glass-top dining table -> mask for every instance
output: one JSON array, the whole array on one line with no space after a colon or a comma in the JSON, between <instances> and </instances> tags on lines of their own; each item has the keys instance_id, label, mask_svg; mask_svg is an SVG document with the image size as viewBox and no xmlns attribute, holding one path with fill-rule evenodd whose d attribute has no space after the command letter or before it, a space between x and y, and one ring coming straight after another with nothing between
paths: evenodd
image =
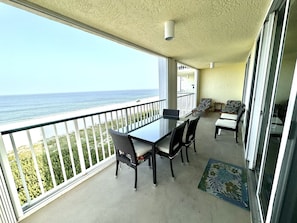
<instances>
[{"instance_id":1,"label":"glass-top dining table","mask_svg":"<svg viewBox=\"0 0 297 223\"><path fill-rule=\"evenodd\" d=\"M154 121L137 129L130 132L129 133L129 134L132 138L152 145L152 155L153 177L153 182L155 186L157 185L156 168L156 156L155 145L161 140L167 136L170 135L173 129L184 122L185 121L174 119L170 119L161 117L161 118Z\"/></svg>"}]
</instances>

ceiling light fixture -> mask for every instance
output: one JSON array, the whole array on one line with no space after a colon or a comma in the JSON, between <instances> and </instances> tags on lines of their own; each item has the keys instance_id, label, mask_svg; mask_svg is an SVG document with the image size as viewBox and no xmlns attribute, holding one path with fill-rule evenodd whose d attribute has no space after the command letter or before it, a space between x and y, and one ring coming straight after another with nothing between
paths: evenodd
<instances>
[{"instance_id":1,"label":"ceiling light fixture","mask_svg":"<svg viewBox=\"0 0 297 223\"><path fill-rule=\"evenodd\" d=\"M210 69L213 69L215 67L215 63L214 62L210 62Z\"/></svg>"},{"instance_id":2,"label":"ceiling light fixture","mask_svg":"<svg viewBox=\"0 0 297 223\"><path fill-rule=\"evenodd\" d=\"M170 21L166 21L164 25L165 26L164 31L164 39L168 41L173 39L174 37L174 32L175 26L174 28L175 22L172 20L168 20Z\"/></svg>"}]
</instances>

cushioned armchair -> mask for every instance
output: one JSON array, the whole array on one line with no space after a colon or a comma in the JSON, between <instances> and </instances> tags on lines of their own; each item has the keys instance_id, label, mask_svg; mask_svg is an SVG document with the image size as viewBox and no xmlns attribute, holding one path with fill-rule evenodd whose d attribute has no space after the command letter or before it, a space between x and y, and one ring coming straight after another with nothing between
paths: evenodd
<instances>
[{"instance_id":1,"label":"cushioned armchair","mask_svg":"<svg viewBox=\"0 0 297 223\"><path fill-rule=\"evenodd\" d=\"M225 107L222 110L223 113L226 113L237 114L239 109L241 105L241 101L237 100L228 100Z\"/></svg>"},{"instance_id":2,"label":"cushioned armchair","mask_svg":"<svg viewBox=\"0 0 297 223\"><path fill-rule=\"evenodd\" d=\"M215 126L215 135L214 137L215 139L219 132L219 129L222 129L231 131L235 132L235 137L236 143L238 143L238 139L237 141L238 135L238 127L242 116L245 111L245 107L243 106L241 106L238 112L238 114L236 120L226 119L222 119L220 118L216 121Z\"/></svg>"},{"instance_id":3,"label":"cushioned armchair","mask_svg":"<svg viewBox=\"0 0 297 223\"><path fill-rule=\"evenodd\" d=\"M192 113L203 112L207 111L211 106L212 100L211 98L202 98L199 105L198 106L198 107L192 110Z\"/></svg>"}]
</instances>

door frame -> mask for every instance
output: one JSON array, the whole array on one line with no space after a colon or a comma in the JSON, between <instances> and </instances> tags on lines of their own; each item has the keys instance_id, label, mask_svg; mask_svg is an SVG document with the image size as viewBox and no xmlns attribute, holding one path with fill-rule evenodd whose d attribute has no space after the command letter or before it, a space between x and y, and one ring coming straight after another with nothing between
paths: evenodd
<instances>
[{"instance_id":1,"label":"door frame","mask_svg":"<svg viewBox=\"0 0 297 223\"><path fill-rule=\"evenodd\" d=\"M266 216L263 216L261 203L260 198L260 194L262 190L262 185L267 155L270 133L271 118L273 113L276 93L277 89L282 59L283 55L285 38L286 34L287 26L288 14L289 10L290 0L286 0L285 4L280 5L280 12L284 9L282 18L279 13L274 15L273 34L273 41L271 47L270 54L271 52L269 64L273 62L271 58L274 56L276 59L275 69L273 66L270 66L267 74L265 96L263 103L264 106L268 106L267 111L263 110L262 117L263 118L268 121L260 127L263 130L260 136L259 134L258 149L261 144L260 139L264 140L263 143L263 151L257 187L256 194L257 201L259 206L260 214L262 222L264 222L264 218L266 219L265 222L271 222L267 220L268 208L267 211ZM281 25L279 33L277 31L277 26L280 21ZM268 209L272 200L271 198L273 191L271 191L271 195L269 200ZM275 41L277 41L277 47L279 48L274 47ZM277 34L280 34L279 39L277 38ZM266 94L271 92L271 96ZM276 48L276 52L272 51ZM269 71L271 67L273 71ZM281 18L283 20L278 21ZM271 87L266 87L269 85Z\"/></svg>"},{"instance_id":2,"label":"door frame","mask_svg":"<svg viewBox=\"0 0 297 223\"><path fill-rule=\"evenodd\" d=\"M250 121L249 125L250 127L248 130L247 148L245 156L248 161L248 168L252 170L255 168L257 157L260 132L262 124L263 113L264 109L265 101L265 94L267 86L269 72L270 68L271 54L272 49L271 45L272 45L274 39L275 23L275 14L274 12L269 15L268 19L269 20L265 22L261 31L260 38L259 55L257 65L257 69L256 73L254 90L253 95L253 101L251 111ZM258 123L256 125L252 123Z\"/></svg>"}]
</instances>

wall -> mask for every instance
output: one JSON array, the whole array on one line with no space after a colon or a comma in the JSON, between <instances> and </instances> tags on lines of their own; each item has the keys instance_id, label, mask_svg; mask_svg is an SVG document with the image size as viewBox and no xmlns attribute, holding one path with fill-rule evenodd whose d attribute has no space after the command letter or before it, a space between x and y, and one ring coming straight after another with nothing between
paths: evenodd
<instances>
[{"instance_id":1,"label":"wall","mask_svg":"<svg viewBox=\"0 0 297 223\"><path fill-rule=\"evenodd\" d=\"M227 100L242 100L242 95L244 82L245 70L245 63L236 63L238 64L233 64L220 67L216 67L212 69L207 69L201 70L200 75L200 82L199 86L200 90L200 98L212 98L213 102L221 102L226 103Z\"/></svg>"}]
</instances>

